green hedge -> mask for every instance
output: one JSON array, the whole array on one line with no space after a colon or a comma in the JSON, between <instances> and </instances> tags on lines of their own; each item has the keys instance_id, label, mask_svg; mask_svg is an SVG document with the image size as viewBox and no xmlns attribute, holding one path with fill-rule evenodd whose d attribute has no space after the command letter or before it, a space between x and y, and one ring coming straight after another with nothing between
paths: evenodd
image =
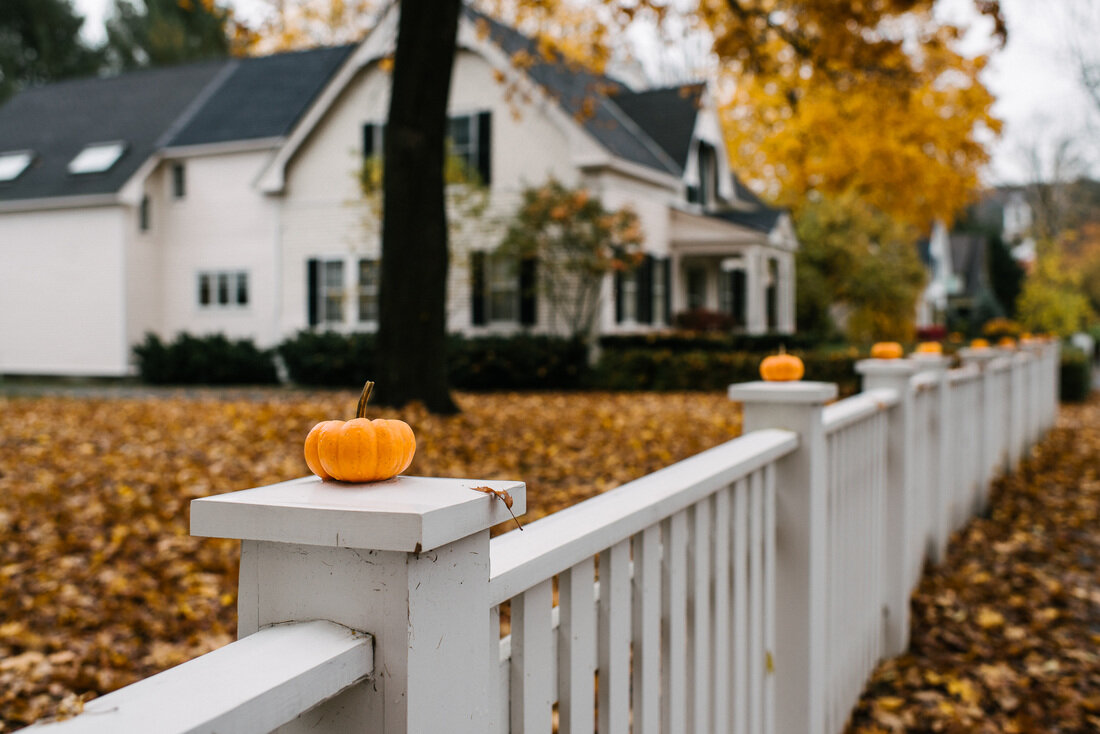
<instances>
[{"instance_id":1,"label":"green hedge","mask_svg":"<svg viewBox=\"0 0 1100 734\"><path fill-rule=\"evenodd\" d=\"M1081 350L1073 347L1065 346L1061 353L1060 378L1060 399L1065 402L1084 402L1088 397L1091 387L1091 364L1087 355Z\"/></svg>"},{"instance_id":2,"label":"green hedge","mask_svg":"<svg viewBox=\"0 0 1100 734\"><path fill-rule=\"evenodd\" d=\"M147 334L144 341L133 348L141 381L152 384L220 385L239 384L272 384L278 382L272 351L258 349L251 340L230 340L221 334L199 337L181 333L171 343L164 343L156 335Z\"/></svg>"},{"instance_id":3,"label":"green hedge","mask_svg":"<svg viewBox=\"0 0 1100 734\"><path fill-rule=\"evenodd\" d=\"M800 334L770 334L754 335L691 331L673 331L643 334L601 336L599 343L602 350L656 349L679 353L700 351L745 352L764 354L776 353L781 346L791 352L799 351L808 352L814 351L846 348L846 344L824 341L814 335Z\"/></svg>"},{"instance_id":4,"label":"green hedge","mask_svg":"<svg viewBox=\"0 0 1100 734\"><path fill-rule=\"evenodd\" d=\"M375 372L375 338L373 334L357 333L346 334L330 331L316 332L305 330L282 342L276 349L282 358L291 381L302 386L338 388L343 387L361 387Z\"/></svg>"},{"instance_id":5,"label":"green hedge","mask_svg":"<svg viewBox=\"0 0 1100 734\"><path fill-rule=\"evenodd\" d=\"M587 373L585 346L574 341L546 336L518 335L509 337L449 337L447 342L449 378L452 388L471 390L577 389ZM278 348L292 382L303 386L358 387L375 372L375 335L303 331L282 343Z\"/></svg>"},{"instance_id":6,"label":"green hedge","mask_svg":"<svg viewBox=\"0 0 1100 734\"><path fill-rule=\"evenodd\" d=\"M768 353L699 350L678 352L667 349L625 349L603 351L589 382L592 387L611 390L723 390L731 383L759 380L759 364ZM859 380L854 370L854 363L863 356L855 349L832 351L791 351L802 359L806 368L805 380L837 382L843 394L855 393L859 387Z\"/></svg>"}]
</instances>

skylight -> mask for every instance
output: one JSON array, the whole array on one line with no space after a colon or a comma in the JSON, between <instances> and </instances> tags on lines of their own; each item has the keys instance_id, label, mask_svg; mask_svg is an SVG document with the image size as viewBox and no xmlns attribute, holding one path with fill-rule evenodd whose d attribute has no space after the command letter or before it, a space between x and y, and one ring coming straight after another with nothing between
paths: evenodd
<instances>
[{"instance_id":1,"label":"skylight","mask_svg":"<svg viewBox=\"0 0 1100 734\"><path fill-rule=\"evenodd\" d=\"M68 164L68 173L75 174L99 173L109 170L122 155L126 146L123 141L89 144Z\"/></svg>"},{"instance_id":2,"label":"skylight","mask_svg":"<svg viewBox=\"0 0 1100 734\"><path fill-rule=\"evenodd\" d=\"M30 164L33 159L34 155L33 151L24 150L22 151L16 151L0 153L0 182L7 182L12 181L18 177Z\"/></svg>"}]
</instances>

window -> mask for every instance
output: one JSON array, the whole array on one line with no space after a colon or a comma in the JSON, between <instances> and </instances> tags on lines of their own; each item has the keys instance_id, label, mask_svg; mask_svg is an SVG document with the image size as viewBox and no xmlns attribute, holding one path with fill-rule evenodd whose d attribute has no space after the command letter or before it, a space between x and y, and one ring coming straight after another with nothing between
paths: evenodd
<instances>
[{"instance_id":1,"label":"window","mask_svg":"<svg viewBox=\"0 0 1100 734\"><path fill-rule=\"evenodd\" d=\"M518 320L519 291L519 279L517 263L512 257L494 254L488 257L487 298L487 314L489 322L514 322Z\"/></svg>"},{"instance_id":2,"label":"window","mask_svg":"<svg viewBox=\"0 0 1100 734\"><path fill-rule=\"evenodd\" d=\"M736 326L742 327L746 326L746 274L743 267L724 269L722 280L720 280L719 303L719 310L732 316Z\"/></svg>"},{"instance_id":3,"label":"window","mask_svg":"<svg viewBox=\"0 0 1100 734\"><path fill-rule=\"evenodd\" d=\"M359 259L358 287L358 321L363 322L378 322L378 302L380 269L378 260Z\"/></svg>"},{"instance_id":4,"label":"window","mask_svg":"<svg viewBox=\"0 0 1100 734\"><path fill-rule=\"evenodd\" d=\"M766 315L767 327L769 331L775 331L778 327L778 297L779 275L779 264L777 259L769 258L767 262L767 284L765 296L766 304Z\"/></svg>"},{"instance_id":5,"label":"window","mask_svg":"<svg viewBox=\"0 0 1100 734\"><path fill-rule=\"evenodd\" d=\"M320 299L322 320L331 323L339 323L344 321L343 310L343 293L344 263L341 259L323 262Z\"/></svg>"},{"instance_id":6,"label":"window","mask_svg":"<svg viewBox=\"0 0 1100 734\"><path fill-rule=\"evenodd\" d=\"M178 162L172 164L171 170L172 186L172 194L174 198L183 198L186 193L186 178L184 164Z\"/></svg>"},{"instance_id":7,"label":"window","mask_svg":"<svg viewBox=\"0 0 1100 734\"><path fill-rule=\"evenodd\" d=\"M482 184L487 185L491 182L491 159L490 155L491 139L491 115L488 111L475 114L453 117L448 120L447 134L450 146L450 154L464 161L470 170L478 173Z\"/></svg>"},{"instance_id":8,"label":"window","mask_svg":"<svg viewBox=\"0 0 1100 734\"><path fill-rule=\"evenodd\" d=\"M33 151L14 151L10 152L0 153L0 183L5 182L13 181L28 168L34 157Z\"/></svg>"},{"instance_id":9,"label":"window","mask_svg":"<svg viewBox=\"0 0 1100 734\"><path fill-rule=\"evenodd\" d=\"M687 304L689 310L701 309L706 307L707 295L707 275L705 269L698 267L686 269L687 293Z\"/></svg>"},{"instance_id":10,"label":"window","mask_svg":"<svg viewBox=\"0 0 1100 734\"><path fill-rule=\"evenodd\" d=\"M219 272L200 272L198 278L198 304L204 308L227 308L248 306L249 300L248 273L243 271L223 271Z\"/></svg>"},{"instance_id":11,"label":"window","mask_svg":"<svg viewBox=\"0 0 1100 734\"><path fill-rule=\"evenodd\" d=\"M144 232L149 230L151 225L150 212L150 200L147 195L142 198L139 208L139 229Z\"/></svg>"},{"instance_id":12,"label":"window","mask_svg":"<svg viewBox=\"0 0 1100 734\"><path fill-rule=\"evenodd\" d=\"M87 145L68 165L68 173L76 175L106 172L115 164L125 151L127 145L123 142L107 142Z\"/></svg>"},{"instance_id":13,"label":"window","mask_svg":"<svg viewBox=\"0 0 1100 734\"><path fill-rule=\"evenodd\" d=\"M668 316L666 309L667 301L666 292L669 264L668 259L657 259L653 261L652 284L652 324L668 324Z\"/></svg>"}]
</instances>

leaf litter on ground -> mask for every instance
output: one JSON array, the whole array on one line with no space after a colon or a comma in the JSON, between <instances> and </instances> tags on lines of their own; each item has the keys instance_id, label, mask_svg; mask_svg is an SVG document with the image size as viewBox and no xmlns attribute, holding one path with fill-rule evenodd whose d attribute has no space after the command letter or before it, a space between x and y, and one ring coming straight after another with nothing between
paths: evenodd
<instances>
[{"instance_id":1,"label":"leaf litter on ground","mask_svg":"<svg viewBox=\"0 0 1100 734\"><path fill-rule=\"evenodd\" d=\"M319 420L351 417L358 394L352 391L308 392L273 390L250 393L203 391L138 398L0 397L0 732L11 731L43 718L76 713L83 702L226 644L235 638L239 544L234 541L191 538L187 505L193 498L280 482L308 474L301 451L306 433ZM374 407L370 417L400 417L412 425L419 445L409 475L525 480L528 486L526 523L731 439L740 432L740 412L720 393L500 393L456 396L463 413L449 417L432 416L416 405L396 412Z\"/></svg>"}]
</instances>

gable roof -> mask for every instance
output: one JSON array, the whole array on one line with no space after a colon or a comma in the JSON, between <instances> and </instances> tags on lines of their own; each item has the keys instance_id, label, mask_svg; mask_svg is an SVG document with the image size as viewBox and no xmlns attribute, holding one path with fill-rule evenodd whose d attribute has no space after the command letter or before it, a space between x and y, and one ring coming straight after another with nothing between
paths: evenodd
<instances>
[{"instance_id":1,"label":"gable roof","mask_svg":"<svg viewBox=\"0 0 1100 734\"><path fill-rule=\"evenodd\" d=\"M580 64L559 58L550 61L540 51L537 41L486 15L465 7L464 11L474 22L486 24L491 40L511 57L520 52L527 55L524 72L551 95L562 108L582 125L587 132L615 156L678 177L683 174L683 165L645 131L636 118L619 103L639 96L621 82L589 70ZM678 131L682 134L685 130L689 141L694 127L694 108L692 104L691 125ZM672 119L683 120L687 115L673 115ZM641 102L632 106L640 112Z\"/></svg>"},{"instance_id":2,"label":"gable roof","mask_svg":"<svg viewBox=\"0 0 1100 734\"><path fill-rule=\"evenodd\" d=\"M352 49L353 45L251 58L218 60L129 72L112 77L72 80L26 89L0 107L0 153L31 149L35 156L31 166L13 181L0 183L0 202L44 198L117 193L147 159L163 148L279 137L287 133ZM126 145L122 158L104 173L72 175L67 171L68 163L88 144L121 141Z\"/></svg>"},{"instance_id":3,"label":"gable roof","mask_svg":"<svg viewBox=\"0 0 1100 734\"><path fill-rule=\"evenodd\" d=\"M203 104L167 142L168 147L194 145L285 136L327 82L355 47L348 45L227 61L230 71L222 82L212 89Z\"/></svg>"},{"instance_id":4,"label":"gable roof","mask_svg":"<svg viewBox=\"0 0 1100 734\"><path fill-rule=\"evenodd\" d=\"M638 124L640 128L654 140L682 170L686 168L697 117L705 84L696 83L641 91L622 90L613 97L615 103Z\"/></svg>"}]
</instances>

